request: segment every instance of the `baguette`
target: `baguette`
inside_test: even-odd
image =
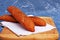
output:
[[[9,11],[7,12],[10,12],[13,17],[26,29],[32,32],[34,32],[35,31],[34,26],[35,26],[33,21],[28,17],[26,17],[28,16],[24,13],[18,8],[14,6],[9,6],[7,10]]]
[[[34,16],[29,16],[29,18],[31,18],[35,24],[35,25],[40,26],[46,26],[46,24],[45,20],[44,20],[41,18]]]
[[[33,21],[35,25],[40,26],[46,26],[46,22],[41,18],[34,16],[29,16],[29,18]],[[3,20],[13,22],[18,22],[11,16],[13,15],[2,15],[4,16],[0,16],[0,20]]]
[[[0,20],[2,20],[12,22],[18,22],[10,15],[2,15],[4,16],[0,16]]]

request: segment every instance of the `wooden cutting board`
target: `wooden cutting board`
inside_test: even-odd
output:
[[[58,40],[59,36],[59,34],[56,28],[53,29],[49,31],[36,34],[29,35],[25,36],[22,36],[22,35],[18,37],[19,36],[17,36],[7,28],[5,27],[1,33],[0,34],[0,39],[5,40]],[[40,17],[42,18],[48,23],[55,27],[56,27],[52,19],[53,18],[47,17]],[[17,29],[17,31],[18,31],[18,30]]]

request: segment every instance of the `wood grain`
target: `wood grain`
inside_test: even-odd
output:
[[[57,40],[59,36],[59,34],[56,28],[46,32],[39,33],[30,35],[24,36],[18,36],[20,37],[17,36],[7,28],[6,29],[6,26],[0,34],[0,39],[5,40]],[[48,23],[55,27],[56,27],[54,23],[52,18],[48,17],[39,17],[42,18]]]

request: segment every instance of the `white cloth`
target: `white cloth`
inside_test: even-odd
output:
[[[3,26],[7,27],[13,32],[19,36],[20,35],[28,35],[37,33],[41,32],[45,32],[53,29],[56,28],[51,25],[47,23],[46,26],[42,27],[44,26],[35,26],[35,32],[31,32],[24,29],[20,24],[11,22],[2,21],[1,24],[2,22]]]

